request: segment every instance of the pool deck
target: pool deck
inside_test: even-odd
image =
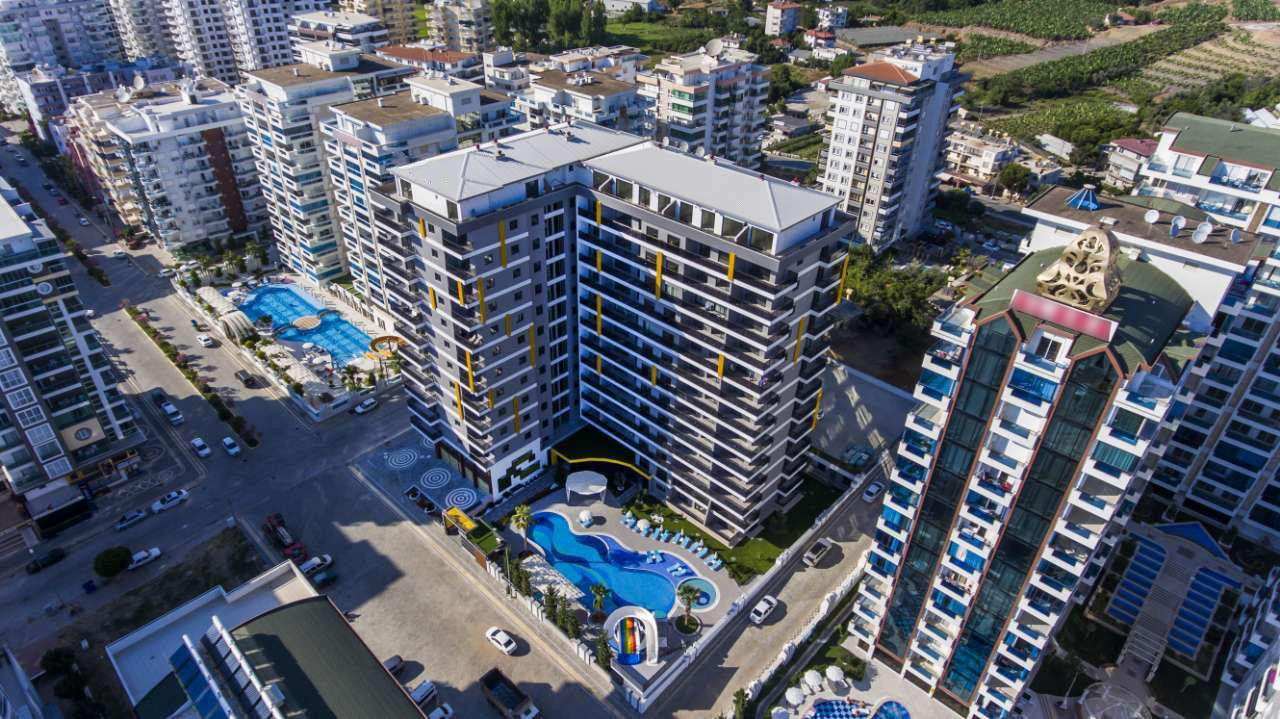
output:
[[[797,708],[790,708],[779,693],[777,706],[787,710],[793,719],[802,719],[807,716],[817,702],[832,699],[856,699],[868,702],[876,709],[887,700],[897,701],[906,708],[912,719],[932,719],[945,716],[955,716],[923,691],[876,660],[868,661],[866,678],[860,682],[845,681],[835,685],[824,677],[822,690],[815,693],[802,689],[806,695],[805,701]],[[795,677],[789,686],[802,686],[801,677]],[[763,716],[772,716],[773,707]]]
[[[705,562],[678,545],[643,536],[621,523],[622,509],[614,504],[613,499],[577,498],[571,503],[565,503],[563,491],[556,491],[532,505],[533,512],[556,511],[569,521],[570,529],[581,534],[608,535],[628,549],[639,552],[659,550],[677,558],[693,570],[694,575],[683,575],[678,581],[682,582],[697,575],[715,585],[717,595],[716,603],[707,609],[693,611],[694,615],[706,625],[713,624],[723,618],[730,604],[741,595],[740,589],[723,568],[713,572]],[[576,520],[583,508],[590,510],[595,520],[590,528],[583,528]],[[678,605],[672,614],[673,618],[683,612],[683,607]]]

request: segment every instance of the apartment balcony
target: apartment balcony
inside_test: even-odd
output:
[[[1065,512],[1065,516],[1059,518],[1054,527],[1054,532],[1059,532],[1091,551],[1097,548],[1102,532],[1106,526],[1106,522],[1099,521],[1093,514],[1080,509],[1069,506]]]

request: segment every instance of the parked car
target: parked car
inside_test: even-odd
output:
[[[51,183],[45,182],[41,185],[43,190],[47,192],[51,192],[54,190],[54,186]]]
[[[161,406],[169,401],[165,392],[159,388],[154,388],[149,392],[149,396],[152,402],[157,406]]]
[[[267,516],[264,522],[264,527],[284,527],[286,524],[282,514],[277,512]]]
[[[235,372],[235,376],[242,384],[246,388],[253,388],[258,386],[257,378],[246,370],[239,370]]]
[[[295,544],[296,540],[292,536],[288,529],[282,524],[273,525],[268,523],[263,526],[264,533],[270,537],[283,549]]]
[[[428,714],[427,719],[452,719],[455,715],[455,713],[451,706],[447,703],[442,703]]]
[[[149,515],[147,511],[143,510],[133,510],[121,516],[121,518],[115,523],[114,527],[116,531],[122,531],[146,519]]]
[[[752,609],[749,618],[752,623],[758,625],[762,624],[776,608],[779,602],[776,598],[770,595],[765,595],[760,600]]]
[[[406,664],[400,655],[394,655],[384,660],[383,665],[388,672],[394,676],[398,676],[400,672],[402,672]]]
[[[79,225],[88,227],[90,225],[90,221],[85,217],[82,216],[78,218]]]
[[[167,278],[175,276],[176,272],[173,268],[164,268],[158,273],[160,277],[163,277]]]
[[[327,586],[337,581],[338,576],[335,572],[329,571],[322,571],[315,574],[310,577],[313,587],[319,589]]]
[[[181,412],[171,403],[167,401],[160,405],[160,409],[165,415],[171,425],[175,427],[182,425],[185,419]]]
[[[494,646],[508,656],[512,655],[517,650],[517,645],[514,639],[507,633],[503,630],[497,627],[491,627],[486,630],[485,635],[486,639]]]
[[[27,563],[25,571],[29,574],[34,574],[64,559],[66,555],[66,551],[61,548],[56,548],[36,557]]]
[[[420,707],[436,699],[438,695],[436,687],[430,680],[423,680],[414,687],[410,692],[411,699]]]
[[[197,340],[204,348],[212,348],[217,346],[217,342],[213,338],[206,334],[201,334],[197,336]]]
[[[190,443],[198,457],[205,458],[209,457],[211,454],[211,449],[203,439],[199,437],[195,437],[190,442]]]
[[[151,504],[151,512],[156,514],[172,508],[185,501],[189,498],[189,492],[186,490],[179,490],[168,493]]]
[[[117,250],[112,253],[112,257],[116,259],[129,259],[129,254],[123,250]]]
[[[862,501],[869,503],[873,503],[884,490],[885,486],[882,482],[876,481],[867,485],[862,494]]]
[[[156,546],[146,550],[141,550],[133,554],[132,559],[127,569],[130,570],[135,570],[159,558],[161,554],[161,550]]]
[[[833,546],[831,540],[824,538],[820,538],[804,554],[802,560],[807,566],[816,567]]]
[[[58,196],[57,201],[58,204],[64,206],[70,204],[66,197]]]
[[[333,562],[331,555],[325,554],[315,556],[300,564],[298,568],[305,575],[309,575],[320,571],[330,566]]]
[[[378,404],[378,399],[370,397],[362,401],[350,410],[351,413],[357,415],[362,415],[372,411]]]
[[[222,445],[228,454],[233,457],[241,455],[241,449],[237,442],[230,436],[224,436],[221,441]]]
[[[92,309],[86,309],[85,314],[86,318],[91,319],[96,318],[96,311]]]
[[[282,554],[288,559],[300,564],[306,560],[309,555],[306,546],[300,542],[295,542],[283,548]]]

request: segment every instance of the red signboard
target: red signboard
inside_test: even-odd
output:
[[[1116,322],[1044,297],[1015,289],[1011,304],[1012,309],[1109,343],[1113,336],[1117,326]]]

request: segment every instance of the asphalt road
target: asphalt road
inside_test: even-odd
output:
[[[65,561],[29,578],[16,559],[0,579],[0,600],[8,609],[0,619],[0,640],[16,650],[42,642],[71,620],[66,610],[47,616],[44,606],[66,602],[90,611],[178,562],[193,545],[220,529],[228,516],[238,516],[265,554],[271,552],[256,529],[265,514],[280,510],[313,553],[331,553],[340,580],[328,590],[340,608],[358,614],[355,627],[378,655],[401,654],[410,664],[408,676],[435,679],[442,695],[462,716],[487,716],[490,712],[475,681],[488,668],[498,666],[541,704],[560,716],[605,717],[615,712],[596,697],[609,689],[541,642],[511,605],[498,602],[431,544],[387,502],[360,483],[346,467],[353,458],[410,427],[402,400],[390,400],[365,417],[343,415],[318,426],[303,419],[271,390],[245,390],[233,376],[242,366],[229,347],[203,348],[196,343],[190,316],[165,279],[159,277],[160,254],[152,247],[125,260],[110,257],[117,248],[101,225],[79,226],[73,205],[56,205],[40,187],[46,180],[34,161],[22,169],[8,150],[0,152],[0,171],[28,190],[92,254],[98,255],[113,284],[106,288],[89,278],[75,259],[67,258],[85,303],[98,314],[92,322],[127,378],[120,391],[132,396],[150,432],[164,438],[182,468],[169,481],[140,489],[125,488],[100,501],[97,515],[43,545],[72,548]],[[262,432],[262,444],[234,459],[221,450],[217,440],[232,432],[121,309],[124,300],[148,311],[181,351],[198,355],[202,374],[233,397],[237,410]],[[80,584],[92,577],[91,560],[102,549],[122,543],[132,548],[160,547],[162,559],[88,596]],[[124,510],[144,507],[157,497],[177,487],[190,490],[190,501],[117,534],[111,526]],[[161,421],[145,394],[159,386],[184,413],[186,423],[174,429]],[[483,630],[492,625],[507,627],[522,645],[516,657],[505,657],[483,640]],[[196,459],[187,442],[198,435],[214,448],[209,459]]]

